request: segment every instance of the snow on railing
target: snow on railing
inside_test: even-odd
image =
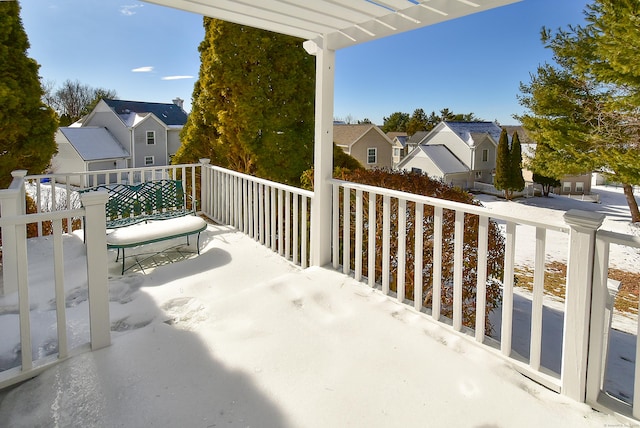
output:
[[[104,261],[107,256],[105,229],[105,205],[107,198],[103,193],[87,194],[82,196],[83,208],[25,215],[24,171],[16,175],[10,189],[0,190],[0,207],[2,214],[0,225],[2,233],[2,285],[0,297],[16,302],[19,325],[20,348],[16,351],[19,356],[19,365],[0,372],[0,389],[34,376],[54,364],[80,352],[102,348],[110,344],[109,302],[106,265]],[[44,332],[32,331],[31,325],[34,314],[29,303],[34,297],[30,292],[28,268],[29,254],[27,250],[27,225],[33,223],[50,223],[53,240],[50,258],[52,262],[52,277],[57,329],[56,356],[42,355],[32,341],[32,333],[40,335]],[[89,301],[90,346],[71,344],[67,335],[68,328],[65,287],[66,283],[64,265],[63,222],[72,217],[84,217],[88,226],[85,237],[87,265],[86,281]]]
[[[282,256],[303,267],[308,267],[310,259],[310,209],[313,196],[312,192],[239,173],[210,165],[203,158],[202,179],[202,209],[203,213],[218,222],[231,225]]]

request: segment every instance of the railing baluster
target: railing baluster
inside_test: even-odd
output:
[[[489,218],[485,216],[479,216],[478,236],[477,259],[477,275],[476,298],[476,314],[475,337],[476,341],[481,343],[484,341],[485,331],[486,298],[487,276],[487,259],[484,255],[488,254],[488,244],[489,222]]]
[[[424,205],[420,203],[415,203],[415,224],[414,255],[414,308],[419,311],[422,311],[423,299],[423,259],[424,245],[423,240],[424,230],[423,225],[424,209]]]
[[[343,274],[349,274],[350,272],[350,222],[351,218],[350,205],[350,190],[346,188],[343,188],[343,240],[342,244],[343,248]]]
[[[289,191],[284,193],[285,199],[284,197],[285,219],[284,217],[285,225],[285,246],[284,257],[289,260],[291,257],[291,195]]]
[[[300,219],[299,202],[300,196],[296,194],[292,194],[293,200],[293,244],[292,244],[293,262],[295,264],[299,264],[299,247]],[[304,217],[301,218],[304,219]]]
[[[546,229],[537,226],[536,231],[536,243],[534,269],[534,274],[533,295],[531,317],[530,365],[536,372],[540,369],[542,338],[542,323],[543,301],[544,285],[545,253]]]
[[[21,344],[21,361],[22,371],[27,371],[31,369],[33,365],[32,360],[32,346],[30,320],[30,310],[28,286],[28,271],[26,239],[26,226],[19,224],[15,226],[15,234],[16,238],[15,247],[15,252],[17,259],[16,268],[17,266],[17,279],[19,306],[20,334]],[[9,249],[5,248],[5,251]]]
[[[435,320],[439,321],[441,313],[442,274],[442,253],[443,235],[442,231],[443,223],[443,208],[438,206],[434,208],[434,227],[433,246],[433,267],[432,280],[433,284],[432,293],[432,316]]]
[[[302,230],[301,237],[302,235],[301,250],[301,268],[307,268],[309,261],[307,248],[308,242],[308,229],[307,225],[309,216],[308,215],[308,197],[303,195],[302,204],[302,219],[301,217],[302,225]]]
[[[68,349],[67,330],[65,298],[64,281],[64,261],[62,235],[62,221],[53,221],[54,267],[55,295],[58,341],[58,355],[60,359],[68,357]]]
[[[398,210],[397,214],[398,218],[397,225],[397,238],[398,242],[397,249],[397,276],[396,281],[397,299],[401,304],[405,298],[405,273],[406,251],[406,227],[407,207],[407,203],[405,199],[400,199],[398,202]]]
[[[382,241],[382,290],[384,294],[389,294],[390,284],[390,271],[389,267],[390,263],[390,216],[391,204],[389,195],[383,195],[383,223],[382,228],[383,232]]]
[[[276,251],[276,243],[278,231],[276,225],[277,218],[276,213],[277,208],[276,191],[275,187],[270,186],[270,199],[271,209],[270,213],[271,225],[271,244],[270,246],[272,251]]]
[[[453,294],[453,327],[455,331],[460,331],[462,327],[462,307],[463,270],[464,266],[463,261],[464,229],[464,212],[460,210],[456,210],[455,213],[454,251]]]
[[[506,227],[506,238],[504,264],[503,294],[502,303],[501,342],[501,353],[507,357],[511,355],[512,339],[513,313],[513,298],[514,276],[515,243],[516,233],[516,224],[513,222],[507,222]]]
[[[376,201],[377,197],[374,192],[369,192],[368,221],[368,267],[367,271],[368,285],[371,287],[375,287],[376,275],[375,267],[376,263],[376,253],[375,249],[376,237]]]
[[[339,249],[340,245],[339,240],[339,200],[340,188],[336,183],[333,187],[332,198],[332,208],[333,212],[332,223],[332,260],[333,268],[337,269],[339,265]]]
[[[277,248],[278,254],[282,256],[284,253],[284,244],[285,234],[283,228],[284,219],[283,216],[284,210],[283,204],[284,206],[283,189],[278,189],[277,193],[278,197],[278,201],[277,218],[276,217],[278,231],[277,236]]]
[[[363,192],[359,188],[356,192],[355,223],[355,271],[354,276],[357,281],[360,281],[362,277],[362,267],[363,257],[362,253],[363,237],[362,238],[363,230]]]

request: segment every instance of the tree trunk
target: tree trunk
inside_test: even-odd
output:
[[[626,199],[630,210],[631,218],[631,222],[634,223],[640,222],[640,211],[637,202],[633,193],[633,189],[632,185],[628,184],[623,184],[623,188]]]

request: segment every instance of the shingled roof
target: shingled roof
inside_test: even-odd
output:
[[[173,103],[157,103],[121,100],[107,99],[102,100],[117,114],[122,118],[125,124],[132,113],[142,115],[152,113],[160,120],[164,122],[166,126],[184,126],[187,119],[187,113],[180,107]]]

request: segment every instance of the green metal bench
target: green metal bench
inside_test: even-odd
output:
[[[206,229],[207,225],[204,219],[196,216],[196,208],[197,201],[193,201],[191,210],[186,208],[185,195],[181,180],[164,179],[134,184],[105,184],[79,190],[80,193],[92,191],[106,191],[108,195],[108,200],[105,207],[107,232],[107,247],[118,250],[116,260],[118,262],[122,250],[122,273],[125,273],[125,249],[181,237],[187,237],[187,245],[189,236],[198,234],[197,249],[199,254],[199,241],[200,233]]]

